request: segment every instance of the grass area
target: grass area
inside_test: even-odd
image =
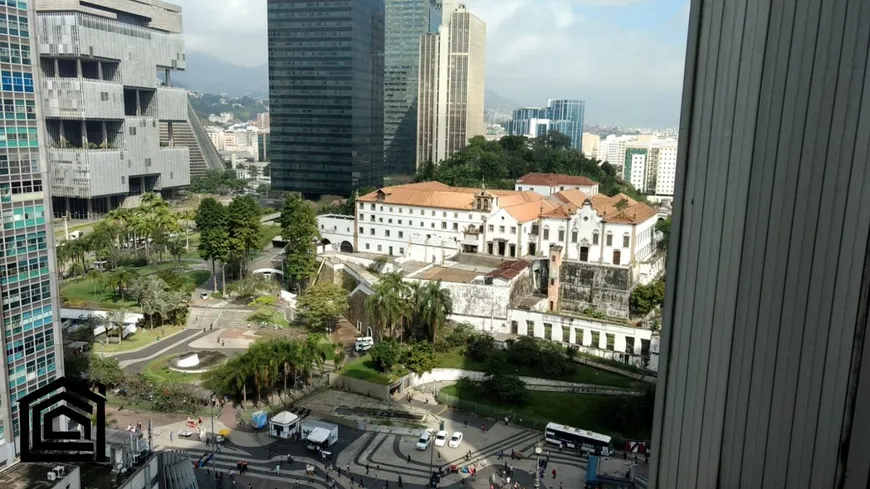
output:
[[[274,225],[262,225],[262,231],[260,241],[260,249],[264,248],[270,245],[272,241],[272,239],[281,234],[281,227]]]
[[[390,372],[385,374],[380,372],[375,368],[374,361],[367,355],[366,355],[346,364],[338,374],[352,378],[383,385],[387,385],[410,373],[407,369],[400,367],[395,368]]]
[[[201,374],[183,373],[170,370],[167,366],[167,362],[176,356],[171,355],[158,358],[149,362],[143,370],[142,375],[150,381],[158,385],[169,383],[189,383],[200,379]]]
[[[153,329],[139,329],[136,333],[119,343],[112,343],[110,338],[109,344],[105,344],[101,342],[95,342],[93,347],[96,352],[110,353],[127,351],[147,346],[155,342],[160,338],[164,338],[182,330],[185,326],[178,326],[170,325],[162,328],[156,327]]]
[[[184,277],[185,285],[190,285],[194,288],[198,286],[208,280],[211,276],[211,272],[207,270],[193,270],[188,272],[184,273]]]
[[[627,437],[633,439],[649,439],[651,434],[651,428],[632,433],[616,433],[608,425],[606,421],[610,415],[609,410],[612,405],[608,396],[544,391],[529,391],[529,402],[521,406],[508,406],[493,400],[481,391],[464,389],[461,393],[455,384],[442,388],[441,392],[468,402],[482,404],[490,407],[513,412],[521,417],[526,416],[543,420],[555,422],[617,437]]]
[[[136,302],[128,298],[123,299],[117,295],[117,291],[106,286],[102,281],[89,279],[85,279],[65,281],[60,290],[61,298],[70,305],[84,307],[95,306],[107,309],[132,308],[136,307]]]
[[[573,375],[567,376],[554,376],[545,374],[542,369],[526,367],[516,367],[506,363],[506,373],[513,373],[523,376],[590,384],[603,385],[614,387],[632,388],[644,384],[627,377],[581,364],[577,364]],[[436,355],[436,367],[443,368],[454,368],[475,371],[486,371],[485,363],[473,361],[464,356],[461,348],[457,348]]]

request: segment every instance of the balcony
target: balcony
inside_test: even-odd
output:
[[[124,105],[123,86],[117,83],[77,78],[45,78],[43,82],[43,110],[45,118],[84,119],[124,119]]]

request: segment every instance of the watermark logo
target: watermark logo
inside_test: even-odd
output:
[[[22,462],[91,462],[102,463],[107,462],[106,451],[106,407],[105,385],[97,384],[95,393],[83,382],[61,377],[19,399],[20,457]],[[54,427],[62,415],[79,425],[79,429],[56,431]]]

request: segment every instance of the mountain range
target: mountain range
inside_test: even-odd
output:
[[[186,71],[174,73],[173,79],[180,86],[200,92],[218,94],[224,93],[235,96],[242,96],[247,95],[255,97],[266,96],[268,92],[268,66],[264,64],[256,67],[247,67],[233,64],[200,52],[188,52],[186,58]],[[485,105],[487,109],[493,109],[509,111],[520,106],[488,88],[485,93]]]

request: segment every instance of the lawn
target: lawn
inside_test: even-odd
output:
[[[260,242],[260,249],[266,248],[266,247],[271,245],[272,239],[280,235],[281,233],[281,227],[274,225],[263,225],[262,228],[262,232]]]
[[[136,333],[122,341],[120,344],[110,342],[107,344],[100,342],[94,342],[94,350],[97,352],[110,353],[127,351],[147,346],[155,342],[160,338],[164,338],[182,330],[185,326],[178,326],[170,325],[162,328],[156,327],[153,329],[146,329],[142,328],[138,329]]]
[[[115,309],[124,308],[137,309],[137,303],[128,297],[123,298],[117,294],[117,290],[110,287],[101,279],[94,280],[87,278],[80,279],[70,279],[63,282],[61,289],[61,296],[69,305],[79,307],[91,307],[109,309]],[[183,272],[183,290],[192,290],[210,278],[210,272],[206,270],[192,270]],[[161,264],[152,265],[131,269],[141,276],[149,275],[165,269],[172,269],[178,266],[178,262],[168,262]]]
[[[377,384],[388,385],[409,373],[408,370],[402,367],[396,367],[389,374],[382,373],[376,370],[373,359],[366,355],[346,364],[339,373],[340,375]]]
[[[158,358],[149,362],[143,370],[142,375],[147,379],[155,384],[159,385],[169,383],[189,383],[200,379],[201,375],[192,373],[184,373],[178,372],[168,369],[167,362],[176,356],[171,355]]]
[[[493,400],[479,391],[470,391],[464,390],[461,397],[456,385],[451,385],[441,389],[442,393],[474,403],[482,404],[487,406],[512,412],[520,416],[527,416],[550,422],[550,421],[617,437],[628,437],[632,439],[650,439],[651,426],[647,429],[632,433],[616,433],[608,425],[607,420],[610,415],[609,409],[612,404],[608,396],[542,391],[529,391],[529,402],[521,406],[508,406]]]
[[[505,373],[515,373],[521,376],[533,377],[572,382],[630,388],[644,384],[627,377],[580,364],[577,364],[573,375],[567,376],[551,376],[536,368],[522,367],[516,368],[505,362],[506,369]],[[456,348],[447,352],[436,354],[436,367],[443,368],[454,368],[475,371],[486,371],[485,363],[472,361],[463,355],[461,348]]]

